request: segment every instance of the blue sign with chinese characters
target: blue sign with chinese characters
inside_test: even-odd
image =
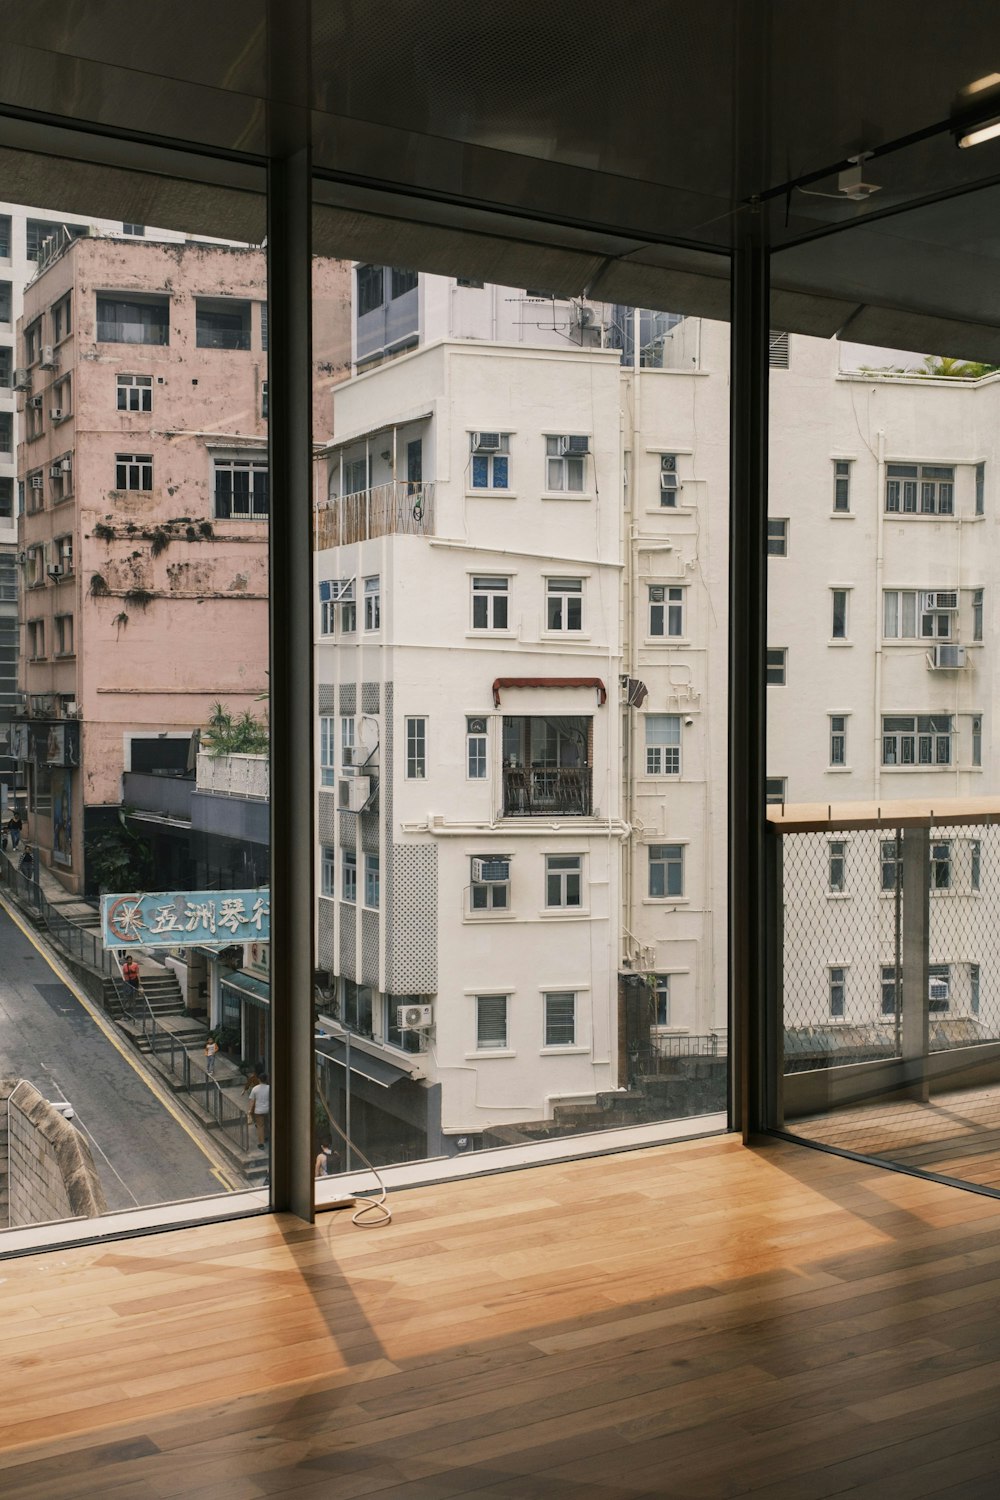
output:
[[[236,943],[269,942],[270,888],[246,891],[177,892],[104,895],[101,903],[102,937],[106,949],[173,947],[193,945],[221,949]]]

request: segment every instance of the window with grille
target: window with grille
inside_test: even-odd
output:
[[[947,766],[951,764],[952,715],[889,715],[882,718],[882,764],[887,767],[920,765],[924,767]]]
[[[215,459],[214,464],[214,515],[220,519],[244,519],[267,520],[269,513],[269,475],[267,459]]]
[[[645,720],[646,775],[680,776],[681,771],[681,720],[679,715],[665,715],[647,714]]]
[[[937,515],[954,515],[954,466],[935,465],[888,464],[886,474],[885,509],[887,513]]]

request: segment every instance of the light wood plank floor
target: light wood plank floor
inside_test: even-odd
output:
[[[325,1215],[313,1229],[287,1217],[213,1226],[3,1263],[0,1491],[5,1500],[210,1500],[482,1497],[486,1500],[623,1500],[639,1497],[892,1500],[997,1498],[1000,1458],[1000,1202],[785,1143],[746,1150],[727,1137],[397,1194],[391,1228],[359,1232],[344,1214]]]
[[[908,1100],[889,1100],[835,1111],[790,1122],[787,1129],[797,1136],[869,1156],[1000,1190],[1000,1086],[936,1093],[926,1104]]]

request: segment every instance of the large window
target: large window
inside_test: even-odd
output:
[[[214,494],[215,516],[220,519],[267,519],[269,512],[269,477],[267,459],[238,459],[224,460],[216,459],[214,463]]]
[[[250,350],[251,302],[237,299],[213,299],[197,298],[196,303],[196,345],[200,349]]]
[[[930,715],[887,715],[882,718],[882,764],[887,767],[904,766],[943,767],[951,764],[952,715],[944,714]]]
[[[890,513],[938,515],[950,516],[954,514],[954,466],[889,463],[886,470],[885,510]]]
[[[546,460],[545,485],[550,492],[582,493],[586,487],[586,468],[590,442],[589,437],[580,435],[559,435],[546,437]]]
[[[886,590],[883,594],[883,633],[886,639],[910,639],[951,640],[957,631],[959,600],[958,590]]]
[[[162,296],[135,297],[126,299],[110,294],[97,294],[97,341],[104,342],[166,346],[169,342],[170,299]]]

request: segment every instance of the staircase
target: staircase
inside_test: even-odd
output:
[[[141,992],[155,1016],[181,1016],[185,1008],[183,996],[175,974],[170,970],[143,973],[140,978]],[[104,1009],[116,1021],[120,1021],[125,1013],[121,997],[123,990],[121,981],[105,976],[104,983]]]

